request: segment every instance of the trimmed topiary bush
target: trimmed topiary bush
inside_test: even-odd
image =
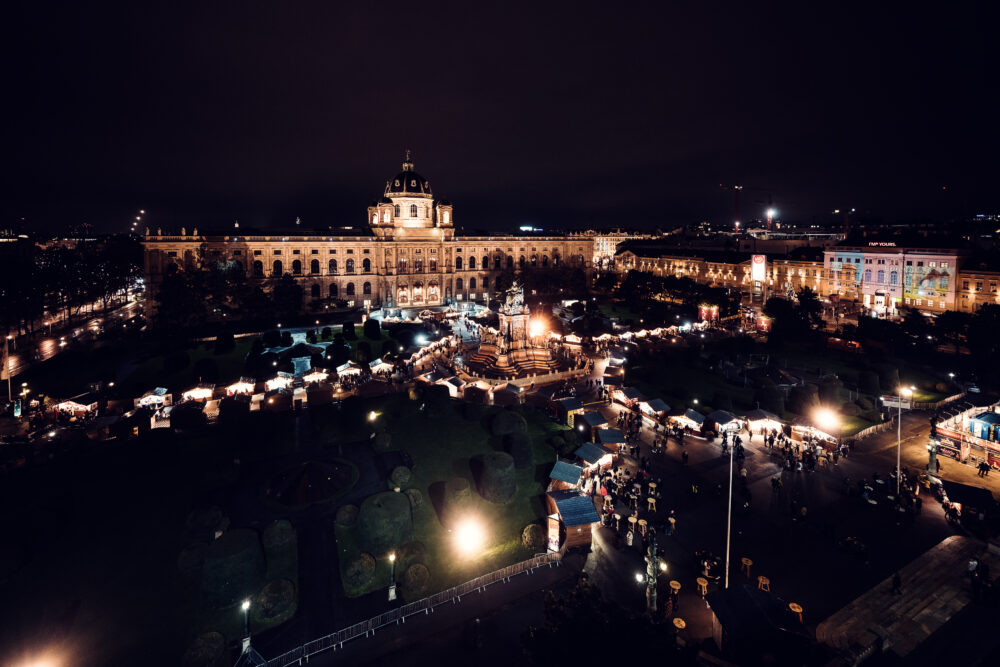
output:
[[[390,487],[397,488],[403,489],[410,480],[412,476],[410,469],[403,466],[397,466],[392,471],[390,475]]]
[[[490,452],[481,456],[482,470],[480,484],[480,493],[485,499],[495,503],[504,503],[510,500],[515,494],[517,490],[515,469],[513,456],[504,452]]]
[[[370,496],[363,501],[358,513],[357,524],[358,537],[363,548],[374,553],[382,553],[403,542],[409,535],[412,530],[412,516],[410,502],[406,495],[387,491]]]
[[[423,563],[417,563],[408,567],[404,573],[401,582],[401,586],[403,593],[408,600],[412,600],[423,594],[427,589],[430,578],[429,570]]]
[[[193,541],[209,542],[215,539],[217,533],[223,532],[229,527],[229,520],[223,514],[221,509],[215,505],[194,509],[186,518],[186,526],[188,534]]]
[[[533,451],[531,438],[527,433],[521,432],[505,435],[505,441],[506,449],[513,459],[515,467],[520,469],[528,467],[533,463]]]
[[[505,436],[512,433],[522,432],[526,432],[527,426],[525,419],[521,415],[509,410],[505,410],[494,416],[491,426],[492,434],[498,436]]]
[[[389,433],[383,431],[375,434],[374,438],[372,440],[372,447],[377,452],[386,452],[390,450],[391,446],[391,437]]]
[[[376,563],[374,557],[367,553],[361,553],[349,561],[344,568],[343,575],[345,592],[358,592],[370,583],[375,574]]]
[[[546,534],[544,529],[541,525],[533,523],[528,525],[523,529],[521,538],[524,546],[530,549],[539,549],[545,546],[546,538]]]
[[[343,505],[337,511],[335,517],[335,524],[342,527],[351,527],[355,525],[359,511],[357,506],[351,505]]]
[[[202,574],[202,589],[205,600],[211,608],[223,608],[236,603],[260,588],[265,571],[265,564],[263,551],[257,532],[247,529],[228,530],[218,539],[213,541],[206,551]]]
[[[846,403],[841,406],[840,413],[845,416],[855,417],[861,415],[861,408],[857,405],[853,403]]]
[[[295,614],[297,607],[297,601],[296,588],[293,582],[287,579],[277,579],[270,582],[257,594],[251,607],[252,613],[251,622],[269,627],[273,627],[287,621]]]
[[[403,545],[397,552],[398,568],[403,570],[413,564],[423,562],[426,554],[426,549],[424,544],[419,541],[411,541]]]
[[[422,494],[419,490],[415,488],[407,489],[404,492],[410,502],[411,508],[415,509],[423,502],[423,498]]]
[[[296,581],[298,576],[297,541],[297,534],[291,523],[287,520],[275,520],[266,527],[262,534],[262,540],[268,572],[268,577],[272,579],[278,576]]]

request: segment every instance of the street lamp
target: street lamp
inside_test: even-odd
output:
[[[244,637],[247,638],[249,637],[248,623],[248,611],[250,607],[250,599],[246,599],[241,603],[241,608],[243,612],[244,618]]]
[[[394,566],[396,558],[396,554],[394,552],[389,554],[390,566],[390,585],[388,595],[388,600],[393,602],[396,598],[396,587],[394,579]]]
[[[898,409],[897,426],[897,484],[896,497],[898,503],[901,486],[901,414],[904,397],[908,399],[912,396],[914,387],[899,387],[897,397],[898,398],[897,405]]]

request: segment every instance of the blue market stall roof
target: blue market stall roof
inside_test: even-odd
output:
[[[761,409],[753,409],[745,414],[746,419],[752,421],[756,421],[769,420],[778,422],[782,421],[777,415]]]
[[[563,490],[550,492],[547,494],[555,503],[562,523],[568,528],[583,525],[596,523],[600,521],[600,517],[595,508],[592,499],[587,495],[574,491]]]
[[[576,398],[571,397],[556,400],[559,406],[568,413],[569,412],[582,409],[582,403]]]
[[[550,478],[572,484],[577,484],[582,474],[582,468],[574,464],[562,461],[557,461],[549,475]]]
[[[621,430],[617,429],[600,429],[597,431],[598,439],[602,445],[624,443],[625,440]]]
[[[605,386],[622,386],[622,380],[620,377],[612,375],[603,375],[602,381]]]
[[[657,398],[644,402],[650,411],[658,413],[663,412],[667,412],[670,410],[670,406],[663,401],[664,400]]]
[[[634,387],[623,387],[621,390],[622,394],[629,400],[641,400],[643,396],[640,390]]]
[[[704,423],[705,417],[700,413],[690,408],[685,411],[683,416],[688,419],[700,425]]]
[[[736,416],[729,412],[724,410],[716,410],[708,415],[708,419],[719,425],[724,425],[737,420]]]
[[[574,452],[577,457],[589,464],[595,464],[599,462],[601,458],[609,454],[607,450],[594,443],[585,443]]]
[[[608,423],[604,417],[599,412],[584,412],[582,416],[585,422],[592,427],[598,427]]]

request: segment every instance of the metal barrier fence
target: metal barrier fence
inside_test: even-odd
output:
[[[348,641],[364,636],[373,636],[376,630],[389,624],[404,622],[407,617],[422,612],[428,615],[436,606],[450,601],[459,602],[463,596],[501,581],[505,582],[516,575],[533,570],[544,565],[560,564],[561,554],[557,553],[537,554],[532,558],[486,574],[464,583],[431,596],[402,606],[307,643],[272,659],[267,662],[267,667],[286,667],[290,665],[300,665],[312,656],[327,650],[339,648]]]

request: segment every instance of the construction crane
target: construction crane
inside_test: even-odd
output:
[[[745,190],[750,191],[767,192],[767,206],[766,213],[767,227],[768,231],[772,231],[773,221],[775,211],[773,207],[773,198],[770,189],[757,187],[746,187],[741,185],[720,183],[719,188],[733,192],[733,215],[734,231],[739,233],[740,227],[740,193]],[[762,200],[757,203],[764,203]]]

